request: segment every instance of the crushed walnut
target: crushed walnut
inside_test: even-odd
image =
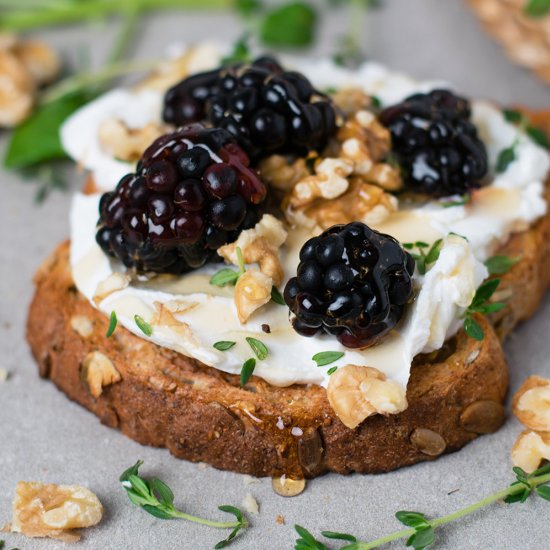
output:
[[[114,117],[103,120],[99,128],[99,132],[98,136],[101,148],[107,153],[117,159],[124,161],[132,162],[136,161],[140,158],[147,147],[156,139],[169,131],[168,127],[159,123],[151,122],[140,128],[130,128],[120,119]]]
[[[330,376],[327,391],[327,397],[332,408],[338,417],[346,427],[353,429],[368,417],[374,414],[390,415],[401,412],[407,408],[407,403],[405,389],[397,382],[390,380],[379,370],[371,367],[352,365],[347,365],[338,369]]]
[[[281,221],[269,214],[265,214],[255,227],[241,232],[237,240],[218,249],[218,254],[228,262],[238,265],[237,248],[241,250],[244,262],[248,264],[257,263],[262,273],[273,280],[274,285],[279,285],[283,280],[284,274],[279,257],[279,250],[286,240],[288,235]]]
[[[271,294],[273,286],[273,279],[260,271],[255,269],[250,269],[240,276],[235,287],[234,298],[238,316],[240,322],[244,323],[250,318],[253,313],[271,300]]]
[[[0,34],[0,127],[11,127],[15,126],[24,120],[31,114],[39,87],[51,81],[58,75],[60,68],[60,61],[54,50],[48,45],[43,42],[27,40],[23,41],[12,35]]]
[[[98,351],[88,353],[82,362],[81,371],[81,378],[87,387],[90,393],[95,399],[99,398],[103,391],[103,388],[120,381],[121,376],[110,359],[105,355]]]
[[[13,504],[13,515],[11,527],[11,531],[21,533],[29,537],[47,537],[60,539],[69,542],[79,541],[80,535],[70,530],[94,526],[101,521],[103,513],[103,507],[97,496],[88,489],[77,485],[66,485],[44,484],[36,482],[18,482],[16,489],[16,494]]]

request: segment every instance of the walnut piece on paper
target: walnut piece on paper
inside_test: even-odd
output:
[[[11,531],[21,533],[28,537],[47,537],[60,539],[70,543],[79,540],[80,535],[70,530],[94,526],[101,521],[103,513],[103,507],[97,496],[88,489],[77,485],[66,485],[46,484],[35,482],[19,482],[16,487],[16,494],[13,503],[13,513]]]

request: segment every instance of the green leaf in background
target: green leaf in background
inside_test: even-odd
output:
[[[528,0],[524,6],[523,11],[528,15],[532,17],[541,17],[547,15],[550,11],[550,0]]]
[[[259,11],[262,7],[262,2],[259,0],[235,0],[235,9],[242,15],[246,17],[249,16],[255,12]]]
[[[31,167],[43,162],[66,158],[66,154],[61,145],[59,131],[62,124],[70,115],[92,98],[88,92],[79,92],[64,96],[54,101],[39,106],[30,118],[17,127],[13,133],[9,142],[4,160],[4,166],[9,169],[17,169]]]
[[[267,13],[261,24],[260,33],[261,40],[268,46],[299,47],[304,47],[310,45],[314,38],[315,27],[317,20],[317,16],[315,10],[309,5],[303,2],[291,2],[275,8]]]
[[[524,116],[521,112],[514,109],[503,109],[503,114],[506,120],[506,121],[510,122],[514,124],[519,124],[524,120]]]
[[[234,64],[250,62],[252,59],[250,50],[249,45],[250,35],[246,33],[240,37],[234,45],[232,51],[230,55],[222,59],[222,65],[234,65]]]

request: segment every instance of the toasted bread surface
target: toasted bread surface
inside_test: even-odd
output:
[[[461,332],[438,352],[415,359],[407,389],[408,409],[398,415],[370,417],[354,430],[346,428],[334,414],[321,387],[296,385],[285,388],[274,387],[255,376],[241,389],[238,376],[227,374],[137,337],[119,326],[111,338],[106,338],[108,320],[78,292],[71,277],[68,242],[61,244],[41,267],[35,278],[36,292],[29,311],[27,336],[42,377],[51,379],[67,396],[92,411],[106,425],[118,429],[139,443],[168,448],[175,456],[189,460],[206,462],[218,468],[259,476],[315,477],[325,472],[383,472],[437,457],[442,453],[456,451],[480,434],[496,431],[506,417],[502,403],[506,394],[508,379],[506,363],[501,344],[516,324],[534,314],[550,281],[550,213],[532,227],[514,235],[498,253],[520,258],[511,270],[501,277],[497,298],[506,300],[507,306],[490,319],[478,317],[486,336],[480,343]],[[121,379],[106,386],[94,397],[85,376],[85,358],[95,351],[110,359]],[[550,128],[550,113],[534,115],[536,123]],[[77,330],[75,318],[86,323],[87,331]]]

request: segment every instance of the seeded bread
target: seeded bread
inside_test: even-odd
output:
[[[499,298],[506,298],[508,306],[490,319],[478,317],[486,336],[480,343],[461,332],[436,353],[415,358],[407,391],[408,409],[398,415],[370,417],[354,430],[346,428],[335,415],[327,401],[325,389],[315,386],[273,387],[255,376],[241,389],[238,376],[226,374],[137,337],[119,326],[111,338],[105,338],[108,322],[76,289],[70,273],[68,242],[61,244],[35,275],[36,293],[29,312],[27,336],[42,377],[51,379],[66,395],[96,414],[105,425],[115,428],[142,444],[168,448],[173,455],[190,461],[204,461],[218,468],[259,476],[315,477],[325,472],[383,472],[437,457],[443,453],[456,451],[480,434],[496,431],[506,418],[502,403],[507,390],[508,374],[501,343],[517,323],[533,314],[550,282],[550,214],[529,229],[512,237],[499,253],[522,258],[501,280]],[[537,123],[550,126],[550,113],[537,117]]]

